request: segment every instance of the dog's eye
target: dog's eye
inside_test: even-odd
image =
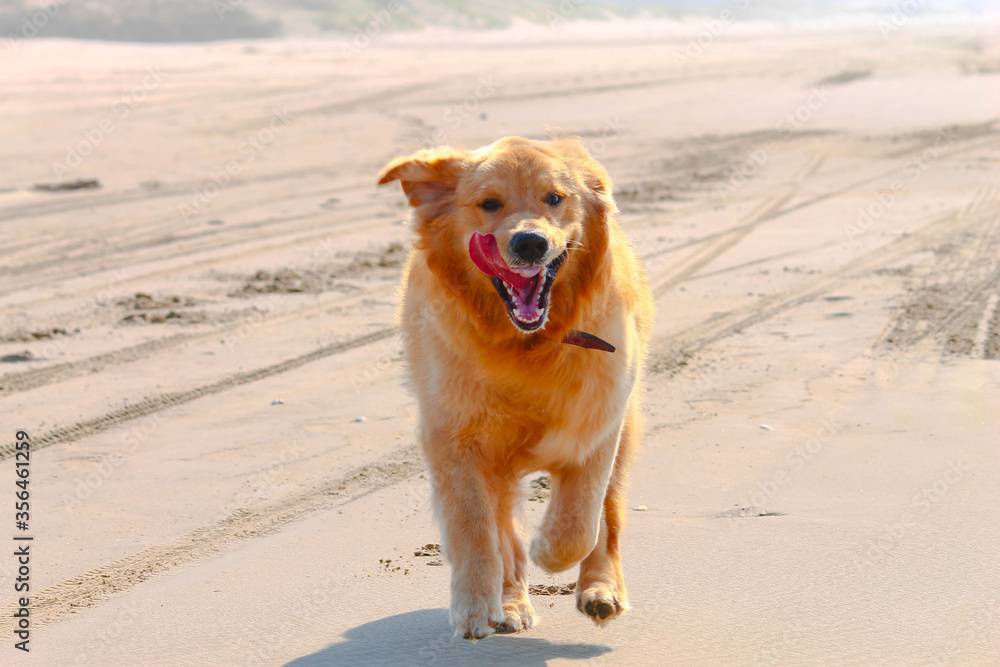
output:
[[[564,198],[564,195],[559,194],[555,192],[550,192],[545,199],[545,203],[551,207],[555,207],[559,205]]]
[[[503,207],[503,203],[499,199],[493,198],[489,198],[478,204],[479,208],[484,211],[490,213],[498,211]]]

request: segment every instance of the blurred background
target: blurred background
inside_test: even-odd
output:
[[[278,0],[266,3],[235,0],[67,0],[48,2],[32,0],[8,0],[0,10],[0,35],[21,34],[26,16],[43,7],[60,7],[43,26],[36,26],[39,36],[138,42],[195,42],[230,39],[335,36],[350,32],[385,9],[388,3],[377,0]],[[815,21],[868,21],[889,16],[909,4],[898,0],[691,0],[567,0],[563,2],[536,0],[470,2],[441,0],[396,0],[399,17],[384,28],[391,32],[414,31],[430,27],[479,30],[502,29],[525,24],[545,24],[565,6],[573,7],[572,20],[612,21],[652,19],[682,21],[686,19],[711,16],[727,8],[739,10],[739,20],[773,22],[781,24]],[[999,8],[987,0],[960,0],[926,1],[910,0],[924,21],[974,20]]]

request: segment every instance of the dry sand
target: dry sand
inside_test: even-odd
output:
[[[338,44],[301,42],[148,47],[36,41],[0,51],[4,148],[0,156],[0,402],[5,432],[0,488],[9,511],[15,480],[10,448],[17,428],[31,431],[37,450],[32,459],[31,654],[13,649],[14,548],[0,550],[0,663],[49,665],[465,665],[1000,664],[1000,392],[1000,312],[997,308],[1000,225],[1000,47],[995,26],[971,28],[794,32],[731,29],[689,62],[678,61],[692,34],[620,27],[607,35],[540,34],[532,38],[379,39],[349,59]],[[624,557],[634,611],[601,631],[576,611],[571,596],[535,596],[541,624],[526,633],[470,643],[452,638],[447,625],[448,567],[414,551],[439,541],[415,437],[415,404],[402,387],[392,296],[409,231],[398,189],[375,189],[374,176],[386,160],[429,144],[482,145],[507,134],[544,138],[549,128],[581,136],[616,182],[621,221],[645,259],[658,302],[643,454],[633,474]],[[32,185],[99,178],[99,189],[42,193]],[[538,525],[546,490],[526,485],[528,525]],[[533,583],[563,586],[575,578],[532,570]]]

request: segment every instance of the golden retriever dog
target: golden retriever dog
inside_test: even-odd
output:
[[[527,474],[545,470],[551,475],[551,499],[529,551],[531,559],[548,573],[560,572],[580,563],[575,593],[577,608],[601,626],[629,608],[620,557],[627,470],[639,437],[640,381],[654,307],[642,266],[612,216],[616,213],[609,176],[575,138],[540,142],[511,137],[472,152],[442,147],[395,159],[380,173],[380,185],[398,180],[413,209],[417,237],[403,276],[400,320],[411,383],[419,405],[419,438],[429,466],[436,515],[442,527],[444,553],[452,568],[450,618],[458,636],[476,640],[495,632],[519,632],[537,621],[529,597],[525,553],[514,511],[521,501],[519,480]]]

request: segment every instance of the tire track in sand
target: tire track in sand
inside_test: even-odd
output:
[[[737,242],[758,226],[762,224],[844,194],[849,193],[899,173],[903,167],[896,166],[859,179],[845,186],[801,201],[783,209],[783,204],[774,205],[788,195],[776,195],[753,211],[745,222],[664,248],[651,251],[640,257],[645,264],[654,259],[680,251],[693,246],[719,241],[717,245],[695,256],[693,262],[697,266],[689,272],[683,264],[678,270],[650,274],[649,282],[656,296],[661,295],[670,287],[682,282],[734,244],[726,244],[724,240],[733,235],[738,235]],[[962,143],[947,150],[942,150],[938,161],[999,143],[997,137],[990,133],[985,140],[974,143]],[[794,184],[792,197],[797,192],[811,173],[808,161],[798,177],[800,181]],[[979,135],[959,138],[956,142],[967,142],[983,138]],[[907,154],[919,155],[920,149],[908,149]],[[720,248],[716,253],[714,248]]]
[[[245,325],[242,320],[198,333],[188,333],[178,334],[107,352],[73,362],[66,362],[33,370],[9,373],[0,377],[0,397],[68,380],[73,378],[96,373],[108,367],[140,361],[154,354],[185,344],[228,335]],[[353,295],[339,297],[333,300],[300,307],[279,315],[269,315],[265,326],[273,326],[301,319],[313,313],[337,307],[344,307],[364,300],[381,296],[382,292],[377,289]]]
[[[970,215],[969,206],[963,205],[930,221],[919,230],[855,258],[829,274],[820,277],[792,291],[770,295],[756,304],[721,315],[711,317],[685,330],[654,339],[649,368],[650,373],[668,372],[676,369],[691,355],[718,341],[741,332],[773,317],[820,297],[850,279],[911,255],[931,245],[954,237],[965,230],[974,229],[994,219],[998,211],[998,206],[983,206]]]
[[[235,374],[209,384],[179,392],[172,392],[148,397],[137,403],[126,406],[97,417],[54,429],[39,436],[33,436],[32,441],[36,449],[71,441],[110,429],[123,423],[207,396],[295,369],[326,357],[345,352],[388,338],[398,332],[396,326],[379,330],[350,340],[323,346],[305,354],[255,370]],[[17,448],[14,442],[0,447],[0,460],[12,457]]]
[[[943,339],[943,352],[985,357],[985,337],[989,337],[987,328],[992,309],[987,306],[996,293],[1000,274],[1000,218],[995,214],[1000,207],[1000,186],[992,185],[979,189],[971,202],[959,214],[959,218],[973,216],[982,221],[975,236],[955,234],[946,241],[946,246],[953,246],[954,242],[965,237],[965,245],[947,250],[935,272],[942,278],[916,288],[898,308],[895,315],[877,339],[876,346],[901,350],[913,348],[925,339],[936,337]]]
[[[697,251],[687,260],[655,277],[650,285],[654,296],[659,296],[691,276],[728,250],[740,242],[762,224],[777,217],[782,208],[798,193],[809,177],[821,167],[826,158],[825,154],[810,156],[798,173],[793,176],[794,184],[789,191],[771,198],[737,225],[722,235],[707,242],[705,246]]]
[[[171,348],[193,340],[217,336],[222,332],[217,330],[201,334],[178,334],[101,354],[77,361],[62,363],[34,370],[6,374],[0,377],[0,397],[18,392],[24,391],[88,374],[96,373],[109,366],[128,363],[143,359],[160,350]]]
[[[32,625],[39,626],[55,623],[68,614],[103,603],[110,596],[127,590],[159,574],[219,553],[232,543],[271,534],[287,524],[312,512],[344,504],[397,483],[425,469],[416,443],[396,449],[374,462],[348,471],[343,477],[318,484],[270,503],[235,512],[210,525],[187,533],[166,544],[153,546],[109,564],[70,578],[32,595]],[[13,614],[17,606],[9,605],[0,610],[0,634],[9,635],[14,629]]]

